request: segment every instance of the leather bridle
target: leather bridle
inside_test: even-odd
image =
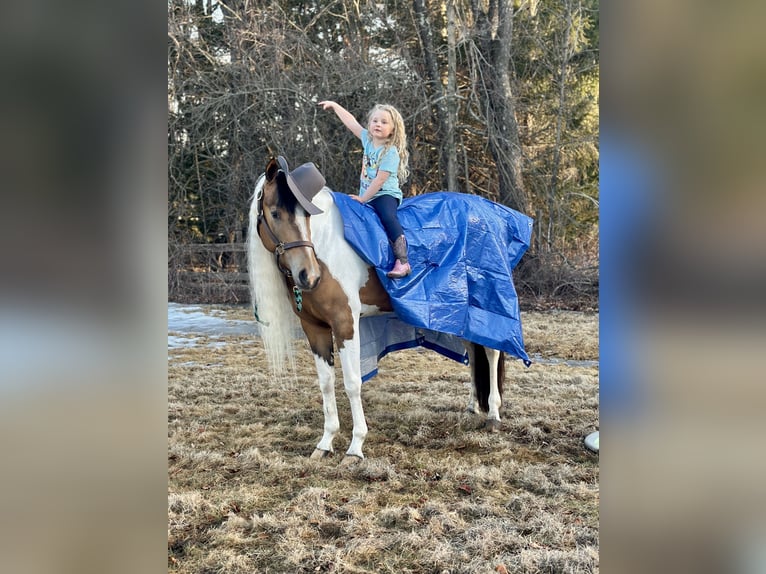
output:
[[[273,252],[275,256],[278,269],[287,277],[292,278],[292,274],[290,270],[282,266],[280,260],[280,256],[287,250],[299,247],[309,247],[316,253],[313,243],[309,241],[304,241],[284,242],[280,241],[271,228],[265,218],[263,207],[263,195],[261,191],[261,196],[259,199],[257,225],[257,230],[260,235],[260,227],[262,223],[270,239],[275,246]]]

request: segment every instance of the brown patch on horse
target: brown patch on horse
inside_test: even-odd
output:
[[[309,343],[311,349],[314,354],[322,358],[330,366],[334,366],[333,340],[331,328],[327,325],[319,322],[313,321],[309,317],[306,321],[301,316],[301,325]]]
[[[299,205],[298,200],[290,190],[282,172],[273,173],[273,166],[271,171],[267,171],[267,180],[263,187],[258,210],[257,233],[262,243],[267,250],[275,254],[277,264],[282,272],[288,275],[295,274],[302,289],[313,289],[322,277],[315,257],[314,247],[311,241],[310,216]]]
[[[360,289],[360,301],[365,304],[378,307],[383,312],[393,311],[389,295],[386,291],[373,267],[368,267],[368,279],[364,286]]]
[[[265,230],[264,226],[258,225],[257,230],[257,234],[266,250],[274,254],[276,248],[276,244]]]
[[[279,169],[279,165],[275,157],[271,157],[267,165],[265,170],[266,180],[270,182],[274,179]]]
[[[322,278],[317,287],[310,291],[302,291],[302,310],[298,313],[296,303],[293,299],[293,309],[300,319],[308,338],[309,333],[306,329],[307,325],[313,333],[323,329],[331,329],[339,349],[343,348],[344,342],[353,338],[354,334],[353,316],[349,304],[348,298],[340,284],[332,275],[324,262],[318,259]],[[287,280],[290,292],[295,284],[292,280]],[[332,355],[332,345],[330,344],[329,354]],[[316,353],[326,359],[327,355]],[[322,351],[328,351],[323,346]]]

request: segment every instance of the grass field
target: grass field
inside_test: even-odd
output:
[[[362,386],[368,430],[364,460],[348,467],[339,465],[350,440],[351,419],[338,368],[338,406],[341,424],[334,455],[322,461],[308,460],[323,430],[322,406],[311,354],[302,340],[295,375],[281,381],[270,378],[258,338],[235,335],[214,339],[201,338],[195,346],[169,350],[168,387],[168,571],[184,573],[324,572],[349,573],[569,573],[598,572],[599,477],[598,456],[584,449],[583,437],[598,427],[598,367],[540,360],[527,369],[519,360],[508,361],[501,432],[492,434],[482,430],[483,417],[467,413],[469,369],[428,350],[409,350],[386,356],[379,365],[380,374]],[[572,312],[529,312],[523,314],[526,349],[531,356],[582,361],[598,360],[598,315]],[[216,307],[232,318],[249,320],[249,310],[242,307]]]

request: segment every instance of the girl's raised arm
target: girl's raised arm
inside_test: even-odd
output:
[[[324,110],[332,109],[345,126],[358,138],[360,137],[363,128],[351,113],[349,112],[339,104],[333,101],[328,100],[319,102],[318,105],[322,106]]]

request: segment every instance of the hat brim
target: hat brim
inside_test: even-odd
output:
[[[296,199],[306,212],[310,215],[316,215],[324,212],[311,202],[301,191],[299,187],[291,176],[289,168],[284,157],[280,156],[277,159],[280,169],[284,174],[289,188]]]

